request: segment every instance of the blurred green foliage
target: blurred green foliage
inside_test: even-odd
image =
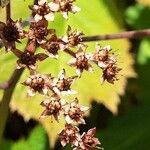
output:
[[[135,52],[136,64],[135,66],[138,77],[134,81],[134,86],[136,86],[138,90],[134,91],[138,100],[138,104],[129,108],[124,114],[117,117],[110,117],[105,129],[102,129],[97,132],[97,135],[101,141],[102,147],[106,150],[148,150],[150,146],[149,142],[150,136],[150,118],[149,120],[150,112],[150,91],[149,93],[150,85],[150,60],[150,38],[145,38],[142,40],[137,40],[136,44],[138,48]],[[85,13],[76,16],[71,18],[67,23],[72,24],[79,29],[85,31],[85,33],[90,35],[95,34],[99,32],[115,32],[119,31],[118,26],[122,26],[123,20],[118,18],[119,24],[117,21],[117,17],[118,11],[116,13],[116,7],[113,2],[113,7],[110,7],[110,3],[108,6],[106,1],[101,3],[102,8],[98,7],[104,16],[97,14],[99,11],[94,9],[95,5],[98,5],[99,1],[96,1],[94,5],[89,5],[89,7],[85,7]],[[0,146],[0,150],[48,150],[48,139],[46,135],[45,131],[40,125],[33,130],[27,139],[22,139],[16,142],[8,141],[4,141]],[[127,7],[125,14],[125,20],[128,25],[131,29],[141,29],[150,28],[150,8],[139,4],[135,4],[135,5]],[[58,15],[56,20],[56,24],[50,25],[53,27],[58,28],[58,34],[63,34],[66,27],[65,23],[63,22],[62,17]],[[55,72],[59,72],[62,62],[69,56],[64,56],[59,63],[61,65],[57,68],[49,68],[47,62],[43,64],[45,71],[52,70]],[[3,57],[1,62],[4,61],[8,61],[8,66],[12,66],[12,60],[14,61],[15,58],[8,55],[7,57]],[[84,11],[83,7],[85,2],[81,0],[80,4],[83,11]],[[87,25],[86,16],[90,21]],[[62,31],[59,27],[61,21]],[[113,25],[111,20],[113,15]],[[52,64],[56,64],[58,62],[52,62]],[[68,146],[64,149],[69,150]],[[96,28],[98,30],[94,30],[92,27]],[[103,30],[105,25],[106,30]],[[115,45],[118,41],[112,44]],[[106,23],[104,21],[107,17]],[[94,24],[97,20],[96,26]],[[120,47],[124,45],[121,43]],[[1,68],[3,72],[4,68]],[[127,98],[126,101],[130,101]],[[125,104],[124,107],[128,107]],[[30,102],[28,105],[31,106]],[[20,91],[23,89],[21,87]],[[113,9],[115,10],[113,13]],[[42,66],[40,69],[42,70]],[[24,102],[28,103],[27,101]],[[102,18],[103,17],[103,22]]]
[[[136,95],[138,99],[138,104],[135,106],[131,108],[123,115],[119,116],[115,118],[114,117],[110,118],[108,125],[108,127],[104,130],[98,132],[98,136],[101,140],[102,144],[105,149],[106,150],[140,150],[144,150],[149,149],[150,145],[149,141],[150,137],[150,117],[149,119],[150,113],[150,91],[149,93],[150,85],[150,77],[149,79],[150,73],[150,60],[146,65],[142,66],[136,65],[138,76],[139,76],[137,80],[135,80],[135,83],[138,88],[138,90],[136,93]],[[142,73],[145,72],[146,70],[146,73]]]
[[[42,126],[38,126],[34,128],[31,132],[27,139],[25,139],[23,138],[16,142],[10,141],[3,141],[1,145],[0,146],[0,150],[44,150],[48,149],[49,146],[48,139],[46,132],[43,128]]]
[[[126,18],[126,22],[129,24],[132,29],[137,29],[135,30],[144,29],[150,28],[150,18],[149,20],[150,14],[150,7],[141,5],[140,4],[136,4],[136,5],[128,7],[125,14]],[[139,64],[146,64],[148,60],[149,58],[150,60],[150,39],[144,39],[140,41],[139,42],[139,46],[140,44],[138,51],[138,55],[137,59]]]

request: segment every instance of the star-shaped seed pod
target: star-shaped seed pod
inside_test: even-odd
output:
[[[81,137],[81,141],[79,142],[79,146],[73,149],[76,150],[93,150],[91,149],[96,148],[101,149],[99,148],[101,147],[97,146],[101,144],[99,140],[97,140],[99,139],[94,137],[96,132],[96,128],[93,128],[89,130],[88,129],[87,133],[84,132]]]
[[[79,48],[80,49],[76,52],[75,57],[76,58],[72,58],[68,63],[70,66],[76,67],[76,74],[79,76],[81,76],[81,73],[85,70],[91,72],[93,71],[92,66],[89,62],[91,60],[92,56],[92,54],[87,54],[85,50],[86,50],[86,47],[84,45],[80,45]]]
[[[33,75],[29,75],[31,76],[27,78],[22,84],[29,87],[29,88],[28,92],[27,92],[29,96],[34,96],[36,92],[37,92],[44,95],[48,95],[48,91],[50,88],[50,86],[52,79],[51,75],[43,74],[36,73]]]
[[[102,47],[98,44],[96,44],[96,51],[93,56],[93,60],[99,67],[103,69],[107,67],[109,64],[113,64],[117,62],[117,61],[114,54],[110,51],[112,50],[110,46],[110,45],[103,47]]]
[[[36,5],[30,6],[30,8],[33,12],[35,15],[34,16],[35,22],[37,22],[43,19],[44,20],[50,21],[54,21],[54,13],[50,8],[49,4],[48,4],[47,0],[39,0],[38,3],[38,5]]]
[[[77,97],[74,101],[69,104],[65,106],[64,111],[65,111],[64,116],[65,114],[65,119],[68,124],[72,124],[73,122],[77,122],[79,124],[85,124],[85,120],[83,118],[85,114],[85,112],[89,110],[89,108],[84,106],[81,106],[77,103],[79,103]]]
[[[13,49],[12,51],[19,59],[17,61],[17,69],[25,68],[26,67],[30,70],[36,70],[36,63],[37,61],[41,61],[45,60],[48,56],[46,54],[42,53],[34,54],[33,52],[27,51],[23,52],[17,49]]]
[[[64,68],[60,73],[59,72],[58,78],[54,78],[52,83],[51,85],[53,92],[59,95],[61,94],[64,95],[76,94],[76,91],[72,90],[71,87],[71,86],[76,78],[77,78],[77,76],[69,77],[64,76],[66,75]]]
[[[109,64],[104,70],[103,68],[103,73],[101,79],[102,84],[105,80],[110,83],[113,84],[114,84],[114,81],[118,80],[117,76],[119,72],[120,71],[123,69],[119,68],[118,68],[116,64]]]
[[[22,23],[21,20],[14,21],[11,19],[7,21],[6,24],[2,22],[0,22],[0,39],[1,39],[3,44],[5,47],[6,51],[10,50],[14,48],[15,48],[15,42],[21,43],[20,42],[19,40],[23,38],[24,36],[24,31],[22,29],[22,25],[21,27]]]
[[[44,100],[42,103],[41,101],[41,105],[46,109],[42,112],[41,117],[49,116],[53,116],[56,121],[59,122],[59,120],[60,116],[63,111],[63,107],[65,106],[66,102],[59,97],[59,96],[55,94],[53,95],[49,98],[50,99]]]
[[[68,143],[72,144],[72,146],[74,146],[78,147],[80,139],[79,128],[77,128],[77,127],[70,124],[66,124],[64,129],[59,133],[60,140],[63,147]]]
[[[61,39],[67,44],[67,48],[70,48],[78,46],[80,43],[81,45],[82,40],[82,36],[85,35],[83,33],[76,30],[72,30],[70,26],[68,26],[67,33],[68,34]]]
[[[74,13],[76,13],[80,11],[80,8],[74,5],[73,6],[73,2],[75,2],[75,0],[53,0],[49,5],[51,9],[51,10],[56,11],[62,12],[61,13],[65,19],[68,19],[68,14],[69,12]]]
[[[37,22],[32,22],[29,30],[26,34],[26,37],[33,41],[35,41],[39,44],[41,44],[46,43],[47,39],[47,37],[50,33],[51,34],[55,33],[55,30],[54,29],[50,29],[46,28],[48,27],[48,22],[45,20],[41,20]]]
[[[47,54],[48,52],[49,57],[54,58],[58,58],[58,51],[60,50],[64,50],[65,49],[65,45],[63,41],[62,43],[62,40],[58,38],[56,34],[54,33],[53,35],[52,33],[50,39],[47,40],[47,42],[42,44],[41,47],[46,50]]]

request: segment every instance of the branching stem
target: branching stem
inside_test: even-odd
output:
[[[125,38],[130,39],[135,38],[150,37],[150,29],[144,29],[146,30],[132,31],[128,31],[120,33],[114,34],[99,35],[91,36],[87,36],[82,38],[82,42],[90,42],[94,41],[109,40],[121,39]]]
[[[5,127],[6,123],[9,113],[9,107],[10,101],[12,97],[14,90],[24,70],[24,68],[22,69],[15,69],[10,78],[7,82],[0,84],[0,88],[3,88],[4,89],[4,93],[0,104],[0,143],[2,140],[3,134]],[[11,11],[10,2],[6,7],[6,20],[8,21],[11,17]],[[34,0],[34,4],[37,4],[38,0]],[[29,42],[28,40],[27,46],[25,47],[25,51],[28,46]]]

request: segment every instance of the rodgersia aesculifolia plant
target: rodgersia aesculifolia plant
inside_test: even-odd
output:
[[[73,29],[69,25],[65,36],[57,37],[55,29],[49,29],[48,24],[55,20],[55,13],[61,13],[66,20],[68,17],[69,13],[77,13],[81,9],[74,4],[75,0],[52,0],[49,2],[46,0],[39,0],[36,5],[29,6],[30,10],[32,11],[33,17],[30,22],[30,26],[28,30],[24,30],[22,26],[22,20],[13,21],[10,17],[6,23],[0,22],[0,38],[7,52],[11,52],[18,57],[17,64],[17,69],[25,68],[29,70],[29,75],[26,80],[21,83],[29,88],[27,92],[29,96],[33,96],[37,93],[47,96],[45,100],[40,103],[43,108],[43,112],[41,112],[41,117],[49,116],[53,118],[59,123],[59,117],[63,115],[66,123],[64,129],[58,133],[62,146],[64,146],[69,142],[75,150],[91,150],[94,148],[99,148],[100,143],[98,139],[94,136],[96,131],[95,127],[87,131],[86,133],[80,134],[80,131],[77,125],[82,124],[86,124],[84,119],[85,113],[90,109],[85,106],[80,105],[79,101],[77,97],[70,103],[62,98],[65,95],[77,94],[77,91],[74,91],[71,86],[79,78],[84,77],[83,72],[87,71],[91,73],[94,71],[92,66],[95,64],[102,70],[101,80],[102,84],[105,80],[106,81],[112,84],[118,79],[117,77],[118,73],[121,69],[117,65],[117,55],[114,54],[110,46],[101,47],[97,42],[92,54],[87,52],[88,45],[82,41],[83,33]],[[50,74],[45,74],[39,73],[37,66],[40,61],[44,61],[46,59],[59,59],[59,52],[62,51],[68,54],[72,57],[68,62],[68,65],[75,68],[75,75],[70,77],[67,76],[67,71],[63,67],[62,69],[57,77],[54,77]],[[28,44],[24,52],[16,48],[16,42],[21,43],[21,39],[28,38]],[[37,51],[37,47],[40,47],[43,51],[39,53]]]

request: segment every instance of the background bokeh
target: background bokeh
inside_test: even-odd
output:
[[[102,146],[105,150],[134,150],[149,149],[150,145],[149,141],[150,137],[150,108],[150,42],[150,38],[141,38],[143,39],[125,40],[103,41],[100,42],[101,45],[106,45],[110,44],[113,48],[115,52],[119,54],[119,64],[123,70],[121,73],[120,80],[113,85],[106,83],[104,85],[100,85],[99,80],[101,72],[99,71],[97,67],[94,67],[95,71],[94,75],[84,74],[82,78],[76,83],[74,87],[79,93],[80,102],[85,105],[91,106],[90,114],[86,118],[87,125],[79,125],[81,131],[86,131],[90,128],[97,126],[97,131],[96,136],[100,139]],[[150,28],[150,0],[129,0],[125,1],[119,0],[77,0],[77,5],[83,10],[78,14],[74,15],[70,15],[70,19],[66,21],[59,15],[56,16],[55,22],[50,24],[50,27],[58,29],[57,30],[58,35],[63,35],[65,32],[68,24],[82,31],[87,35],[103,34],[120,32],[126,30],[137,30]],[[19,82],[16,89],[10,104],[11,111],[8,117],[3,139],[0,143],[0,150],[46,150],[50,149],[59,150],[63,149],[57,139],[57,133],[63,126],[63,121],[59,124],[55,122],[51,123],[50,117],[45,120],[39,121],[39,117],[42,109],[39,105],[42,99],[39,95],[33,98],[27,98],[26,93],[26,89]],[[70,75],[74,74],[74,69],[70,69],[64,62],[70,59],[70,57],[60,52],[60,60],[46,60],[39,66],[39,70],[45,73],[51,72],[55,76],[63,67],[67,69],[67,74]],[[17,58],[10,53],[6,54],[3,49],[0,49],[0,82],[8,79],[15,66]],[[13,19],[21,18],[27,19],[31,12],[29,10],[27,6],[32,3],[32,0],[25,1],[21,0],[12,0],[12,13]],[[0,9],[0,20],[3,21],[5,19],[4,10]],[[23,41],[21,45],[17,45],[21,51],[25,47],[26,41]],[[90,43],[89,46],[88,51],[93,51],[95,43]],[[24,80],[28,74],[26,70],[20,80],[20,82]],[[67,145],[64,149],[69,150],[71,146]],[[0,97],[4,93],[0,90]]]

